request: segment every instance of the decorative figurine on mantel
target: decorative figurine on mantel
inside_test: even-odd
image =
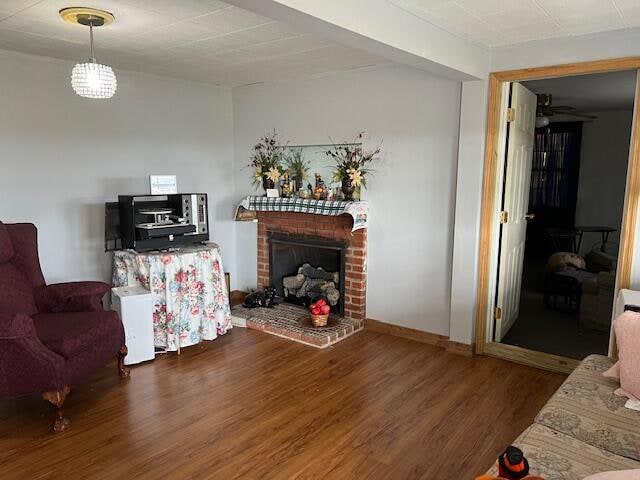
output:
[[[327,190],[325,182],[321,178],[320,174],[316,173],[315,176],[315,187],[313,191],[313,195],[316,200],[321,200],[326,199],[327,195]]]
[[[335,145],[324,153],[335,161],[336,165],[333,174],[333,181],[341,182],[345,201],[354,201],[354,192],[362,187],[366,188],[367,179],[372,173],[371,168],[365,168],[366,165],[373,161],[378,159],[382,149],[382,144],[370,151],[365,151],[362,145],[362,141],[364,137],[364,132],[360,132],[357,136],[353,144],[341,144]]]
[[[309,188],[301,187],[298,191],[298,197],[302,199],[307,199],[311,198],[311,191]]]
[[[247,166],[254,169],[253,184],[257,189],[261,184],[265,191],[276,189],[276,185],[283,173],[282,163],[284,159],[284,154],[285,146],[278,145],[277,140],[277,134],[275,130],[266,134],[260,139],[259,143],[254,146],[253,153],[250,164]]]
[[[285,198],[290,198],[292,195],[291,181],[290,180],[288,171],[285,171],[282,177],[281,190],[281,196]]]

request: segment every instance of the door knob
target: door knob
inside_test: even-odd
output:
[[[527,220],[531,220],[535,219],[535,214],[531,213],[527,213],[529,214],[525,214],[524,218]]]

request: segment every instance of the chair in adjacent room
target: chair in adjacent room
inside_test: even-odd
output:
[[[13,397],[38,393],[58,408],[54,428],[57,433],[68,429],[71,423],[63,416],[62,406],[71,388],[84,382],[116,356],[119,375],[124,378],[129,376],[129,370],[124,367],[124,358],[127,354],[123,325],[116,312],[103,310],[102,298],[109,290],[109,285],[101,282],[74,282],[47,285],[42,274],[38,255],[37,230],[33,224],[4,224],[0,221],[0,397]]]

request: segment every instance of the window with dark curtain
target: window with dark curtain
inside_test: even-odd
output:
[[[581,138],[582,134],[582,122],[553,123],[544,128],[536,130],[533,156],[529,207],[529,211],[536,214],[536,224],[541,227],[569,227],[574,225],[579,176]]]
[[[526,255],[543,259],[558,248],[550,244],[550,238],[546,229],[552,227],[574,227],[578,187],[582,130],[582,122],[562,122],[549,124],[546,128],[536,129],[532,164],[529,212],[534,214],[535,218],[527,223]],[[568,245],[563,249],[570,249]]]

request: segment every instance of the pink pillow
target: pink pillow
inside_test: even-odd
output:
[[[627,311],[614,320],[614,328],[616,340],[618,348],[619,361],[602,375],[620,379],[621,388],[615,391],[615,394],[635,399],[640,399],[640,314],[635,312]]]
[[[615,471],[599,473],[585,478],[584,480],[640,480],[640,469],[636,469],[634,470]]]

